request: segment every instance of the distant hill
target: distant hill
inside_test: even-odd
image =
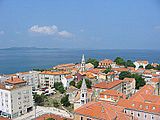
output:
[[[9,47],[11,48],[6,48],[0,49],[1,50],[50,50],[48,49],[54,50],[58,50],[62,48],[44,48],[30,47]]]

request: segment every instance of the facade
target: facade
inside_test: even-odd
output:
[[[137,60],[139,61],[135,61],[134,64],[136,67],[135,69],[137,70],[141,65],[144,69],[149,63],[149,62],[145,60]]]
[[[33,90],[36,90],[38,88],[39,82],[39,73],[41,72],[35,71],[28,71],[30,72],[25,72],[17,73],[16,76],[17,76],[21,79],[22,79],[27,82],[28,85],[32,86]]]
[[[86,85],[85,79],[83,79],[81,89],[80,90],[75,97],[74,102],[74,109],[76,109],[85,104],[91,101],[92,99],[92,92],[93,91],[89,92]]]
[[[94,96],[97,97],[99,96],[100,92],[102,92],[106,90],[115,90],[121,92],[122,92],[122,87],[123,83],[122,80],[116,80],[112,82],[101,82],[97,84],[96,84],[93,86]]]
[[[128,97],[132,96],[135,92],[136,82],[137,81],[133,78],[124,78],[123,83],[123,93]]]
[[[32,88],[31,86],[27,86],[25,81],[24,81],[19,78],[12,78],[10,79],[5,81],[5,84],[0,84],[0,114],[1,116],[5,116],[9,118],[15,118],[22,115],[27,113],[28,112],[32,110],[33,106]]]
[[[122,93],[115,90],[106,90],[102,92],[101,92],[98,98],[99,100],[104,101],[113,102],[113,103],[117,102],[121,99],[126,99],[126,96]]]
[[[64,78],[66,76],[70,75],[70,72],[64,71],[44,71],[39,74],[40,85],[41,89],[42,87],[53,88],[54,87],[54,83],[57,82],[63,82],[61,81],[63,77]]]
[[[64,87],[64,88],[68,88],[70,83],[70,82],[74,80],[74,77],[70,75],[63,77],[61,81]]]
[[[109,59],[104,59],[106,60],[103,60],[99,62],[99,66],[97,67],[102,68],[106,68],[111,67],[111,66],[113,62],[113,61]]]
[[[139,120],[159,120],[160,118],[160,97],[156,95],[154,95],[155,88],[153,86],[149,85],[146,85],[143,87],[131,97],[128,99],[123,99],[119,100],[117,105],[120,106],[124,107],[125,108],[124,111],[126,114],[131,115],[134,117],[135,117]]]

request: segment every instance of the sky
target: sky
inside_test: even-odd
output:
[[[0,48],[17,47],[29,47],[52,48],[71,48],[94,49],[160,49],[160,0],[0,0]]]

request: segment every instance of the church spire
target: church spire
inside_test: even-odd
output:
[[[83,72],[85,72],[85,59],[84,54],[82,55],[81,66],[80,71]]]
[[[81,87],[80,100],[80,104],[83,105],[87,103],[88,102],[87,93],[87,88],[86,84],[85,79],[83,79]]]

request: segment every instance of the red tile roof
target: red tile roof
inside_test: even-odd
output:
[[[18,84],[25,83],[27,82],[17,77],[12,77],[11,79],[4,81],[7,83],[14,84]]]
[[[56,120],[64,120],[64,119],[68,120],[72,120],[73,119],[66,118],[58,115],[52,114],[44,114],[44,115],[37,117],[36,120],[45,120],[49,118],[52,118]]]
[[[110,89],[122,83],[124,81],[120,80],[116,80],[112,82],[107,82],[109,83],[105,82],[101,82],[97,84],[96,84],[92,87],[97,88],[106,89]]]
[[[75,114],[77,114],[83,116],[88,116],[86,117],[102,120],[111,120],[115,119],[118,120],[116,119],[121,120],[129,120],[130,118],[130,117],[123,113],[122,114],[123,110],[123,107],[116,106],[112,105],[107,102],[97,101],[99,102],[91,102],[86,104],[75,110]]]

